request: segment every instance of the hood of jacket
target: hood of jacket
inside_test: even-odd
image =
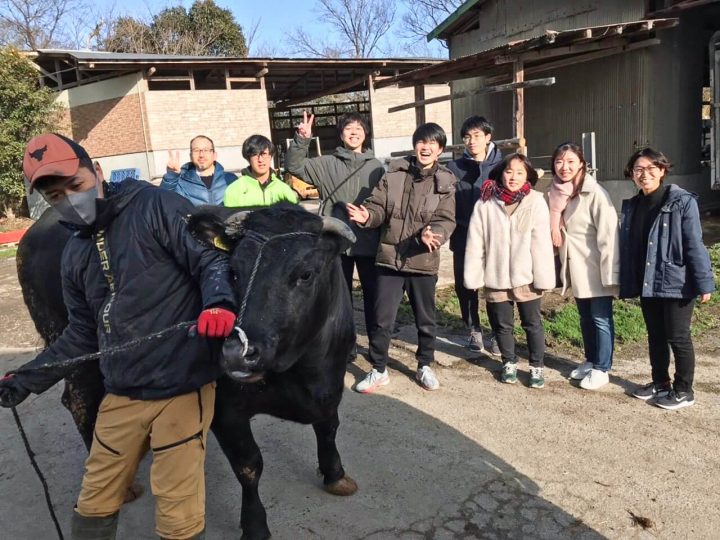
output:
[[[334,156],[344,161],[349,162],[369,161],[375,159],[375,155],[372,149],[367,149],[361,153],[355,152],[348,149],[343,146],[338,146],[333,153]]]
[[[496,165],[502,161],[503,157],[501,152],[495,143],[491,141],[488,145],[486,156],[482,161],[478,161],[475,159],[465,150],[459,161],[464,165],[465,170],[471,170],[477,167],[480,173],[485,172],[488,174]],[[483,178],[484,174],[479,174],[474,183],[478,183],[482,184],[488,178]]]
[[[434,176],[435,188],[438,193],[445,194],[449,193],[454,190],[454,186],[456,182],[456,176],[446,167],[438,162],[431,172],[422,173],[429,170],[419,168],[416,163],[416,157],[407,157],[391,161],[388,167],[388,173],[401,172],[410,173],[413,177],[426,176]]]
[[[206,187],[199,174],[195,166],[192,162],[187,162],[181,167],[180,176],[183,180],[200,185],[204,188]],[[214,163],[213,181],[223,175],[225,171],[222,165],[216,161]]]

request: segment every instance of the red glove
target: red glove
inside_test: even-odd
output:
[[[217,307],[203,310],[197,320],[197,329],[198,335],[213,338],[225,338],[229,336],[233,329],[236,318],[236,316],[232,311]]]

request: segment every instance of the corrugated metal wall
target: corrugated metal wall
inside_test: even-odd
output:
[[[509,41],[538,36],[548,29],[559,31],[624,22],[641,20],[645,17],[646,0],[577,0],[569,2],[565,0],[491,0],[484,3],[479,14],[479,29],[451,37],[450,58],[466,55],[504,44]]]
[[[556,145],[565,141],[580,141],[582,132],[596,131],[599,179],[621,178],[625,161],[634,148],[648,143],[646,134],[650,132],[649,104],[654,100],[650,56],[646,49],[587,63],[541,74],[537,76],[555,76],[556,84],[550,87],[531,88],[525,91],[526,120],[525,129],[529,157],[546,156],[551,154]],[[463,98],[454,103],[454,125],[460,126],[463,119],[472,114],[483,114],[496,124],[496,139],[512,137],[512,97],[510,93]],[[477,79],[455,83],[455,90],[464,89],[479,84]],[[546,159],[542,158],[535,166],[546,167]]]

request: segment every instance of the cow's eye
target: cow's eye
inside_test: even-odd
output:
[[[313,273],[310,271],[305,271],[299,276],[298,281],[301,282],[308,282],[312,277]]]

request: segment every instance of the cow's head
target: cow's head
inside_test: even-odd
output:
[[[283,204],[251,212],[232,213],[229,209],[205,207],[190,217],[190,228],[199,239],[229,252],[231,265],[235,278],[235,289],[238,306],[238,328],[223,344],[222,368],[235,381],[254,382],[263,378],[266,372],[281,372],[289,369],[309,348],[322,348],[337,317],[352,317],[351,310],[346,309],[350,300],[342,279],[338,256],[355,241],[355,236],[346,224],[335,218],[317,216],[297,206]]]

